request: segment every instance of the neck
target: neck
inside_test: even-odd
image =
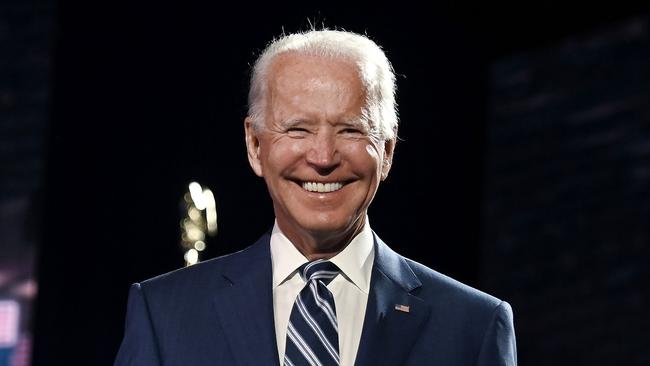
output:
[[[345,230],[338,232],[325,232],[301,230],[287,227],[278,221],[278,225],[284,234],[299,251],[310,261],[321,259],[330,259],[345,249],[355,236],[363,230],[366,220],[364,215]]]

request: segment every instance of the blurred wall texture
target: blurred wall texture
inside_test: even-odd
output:
[[[17,0],[0,1],[0,366],[29,366],[32,346],[33,309],[37,288],[35,260],[41,232],[42,196],[46,155],[46,136],[49,124],[50,108],[50,89],[52,36],[54,17],[54,1],[43,0],[28,2]]]
[[[518,54],[498,61],[491,69],[489,121],[488,119],[483,218],[483,255],[481,277],[486,289],[493,288],[511,301],[516,312],[520,361],[527,365],[616,365],[623,361],[627,365],[650,365],[650,342],[647,333],[650,328],[650,156],[650,16],[631,19],[587,35],[571,37],[554,45]]]

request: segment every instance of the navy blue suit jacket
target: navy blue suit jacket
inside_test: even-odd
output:
[[[116,366],[135,365],[197,366],[204,365],[278,365],[272,298],[272,275],[270,251],[270,235],[266,234],[250,247],[242,251],[172,272],[132,286],[129,296],[125,336],[115,362]],[[360,344],[355,365],[399,365],[484,366],[516,365],[516,350],[511,308],[507,303],[458,282],[397,254],[375,236],[375,259],[371,277],[371,285]],[[395,310],[396,305],[409,306],[409,312]]]

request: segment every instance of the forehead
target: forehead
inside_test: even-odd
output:
[[[360,77],[360,72],[356,63],[348,59],[300,53],[293,51],[289,51],[278,55],[270,63],[267,82],[270,89],[276,92],[289,90],[296,92],[308,93],[316,89],[322,89],[328,87],[337,87],[365,95],[365,88]]]

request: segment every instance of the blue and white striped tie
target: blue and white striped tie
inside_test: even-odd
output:
[[[299,366],[308,365],[312,366],[339,365],[339,349],[337,319],[335,305],[333,296],[326,286],[340,271],[332,262],[324,260],[317,260],[303,265],[299,270],[301,275],[307,284],[301,291],[297,297],[291,312],[287,333],[286,346],[284,360],[284,366]]]

